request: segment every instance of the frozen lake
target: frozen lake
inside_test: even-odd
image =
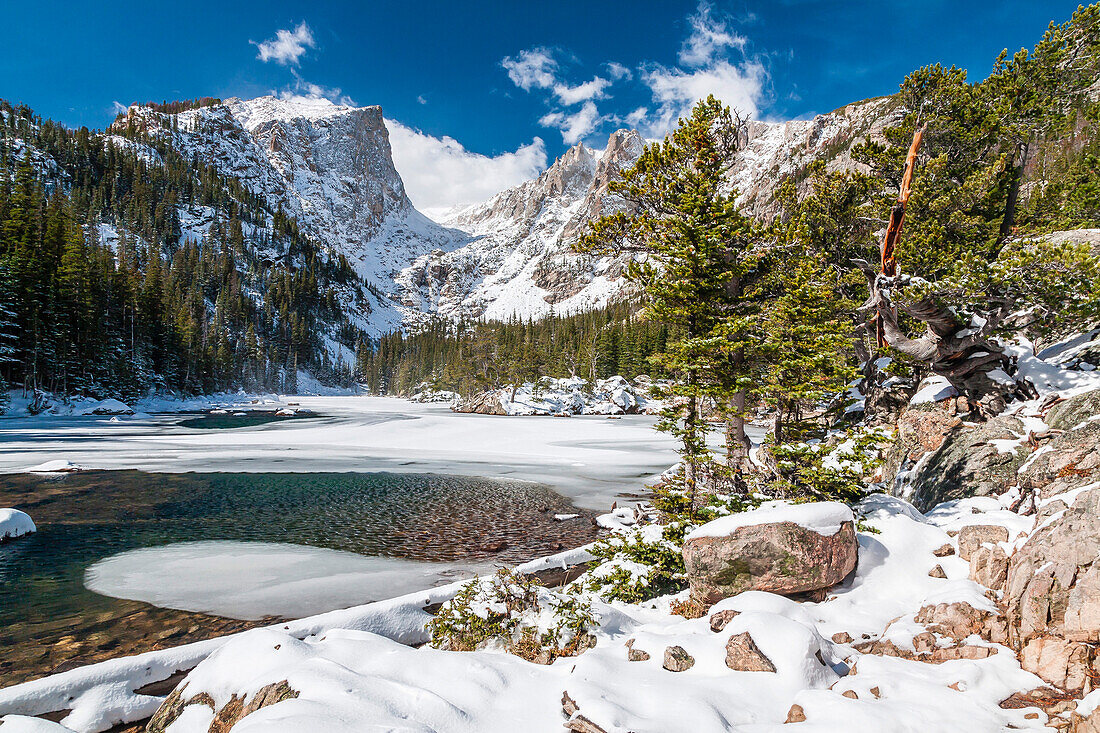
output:
[[[90,416],[82,417],[0,418],[0,473],[16,473],[51,460],[65,460],[92,469],[135,469],[153,472],[366,472],[429,473],[529,480],[549,485],[581,507],[605,511],[621,492],[640,492],[644,483],[677,461],[672,441],[652,429],[653,416],[625,416],[615,420],[599,416],[565,418],[484,416],[452,413],[445,405],[421,404],[390,398],[355,396],[286,398],[318,413],[317,418],[276,421],[227,430],[184,427],[185,418],[177,414],[111,418]]]
[[[186,615],[187,611],[241,619],[302,616],[389,596],[584,543],[595,537],[588,514],[566,523],[552,521],[556,512],[603,511],[644,491],[644,484],[677,460],[671,441],[653,430],[654,417],[507,417],[455,414],[446,407],[376,397],[295,397],[284,399],[315,413],[308,417],[274,419],[272,404],[244,405],[245,415],[145,414],[122,416],[0,418],[0,506],[24,507],[39,524],[38,534],[0,548],[0,624],[10,631],[0,669],[0,685],[69,664],[148,648],[174,629],[211,626]],[[88,470],[73,474],[26,475],[27,469],[49,462],[74,464]]]

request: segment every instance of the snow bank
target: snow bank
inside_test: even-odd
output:
[[[79,471],[84,469],[84,467],[63,459],[57,459],[44,462],[27,468],[25,472],[36,473],[63,473]]]
[[[131,407],[116,399],[97,400],[73,402],[73,415],[131,415],[135,413]]]
[[[614,376],[591,384],[583,378],[573,377],[561,379],[545,378],[536,383],[525,383],[514,390],[508,387],[491,391],[507,415],[520,416],[547,415],[615,415],[642,413],[653,414],[661,410],[661,403],[649,397],[650,379],[639,377],[635,386],[621,376]]]
[[[119,723],[137,721],[151,716],[165,698],[134,693],[135,689],[166,679],[176,672],[190,669],[241,634],[237,634],[101,662],[36,680],[0,689],[0,712],[5,730],[13,718],[64,710],[72,711],[62,722],[65,728],[84,733],[104,731]],[[268,627],[295,639],[324,635],[336,629],[365,632],[392,640],[401,645],[422,644],[430,639],[424,627],[431,617],[424,609],[428,605],[445,603],[456,595],[465,581],[456,581],[446,585],[415,592],[387,600],[335,611]],[[518,571],[529,573],[570,566],[594,559],[583,546],[519,565]],[[65,730],[56,727],[40,729],[44,731]]]
[[[1016,357],[1018,378],[1026,379],[1032,383],[1041,397],[1054,393],[1066,398],[1089,391],[1100,388],[1100,372],[1093,370],[1084,371],[1064,368],[1066,363],[1073,360],[1068,355],[1076,353],[1076,347],[1083,346],[1077,343],[1083,336],[1079,335],[1065,340],[1041,352],[1045,359],[1035,354],[1032,342],[1021,336],[1006,346],[1005,351],[1010,355]]]
[[[0,542],[21,537],[36,532],[36,526],[29,515],[19,510],[12,508],[0,508]]]
[[[461,402],[461,396],[456,392],[445,390],[423,389],[408,397],[409,401],[420,403],[446,403],[454,405]]]
[[[854,516],[850,508],[841,502],[821,502],[796,504],[780,501],[769,501],[757,509],[724,516],[698,527],[686,536],[686,540],[707,537],[723,537],[742,527],[785,522],[794,523],[825,536],[830,536],[839,531],[843,522],[854,522]]]

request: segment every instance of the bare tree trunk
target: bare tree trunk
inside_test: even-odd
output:
[[[1003,410],[1008,398],[1022,389],[1028,394],[1032,391],[991,374],[997,369],[1007,374],[1012,368],[1011,362],[1002,345],[992,339],[993,333],[1013,310],[1016,298],[991,294],[987,298],[988,314],[979,320],[964,322],[942,302],[937,294],[928,295],[909,305],[898,305],[892,296],[903,291],[909,280],[905,277],[884,277],[865,261],[855,260],[868,278],[871,295],[862,308],[875,311],[882,326],[881,334],[888,345],[917,360],[929,365],[933,373],[944,377],[987,418]],[[898,310],[925,324],[925,333],[917,338],[910,338],[899,324]]]
[[[688,399],[684,423],[685,432],[684,437],[684,472],[685,488],[690,498],[692,515],[694,515],[695,508],[697,484],[698,480],[696,469],[696,457],[691,446],[695,431],[698,418],[698,401],[696,396],[692,395]],[[694,384],[695,380],[694,373],[689,379],[689,384]]]
[[[1018,147],[1012,181],[1007,196],[1004,216],[999,233],[1002,240],[1011,234],[1015,221],[1015,213],[1017,206],[1019,194],[1024,174],[1024,167],[1027,161],[1029,150],[1029,143],[1024,143]]]

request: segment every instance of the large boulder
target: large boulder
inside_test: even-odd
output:
[[[1051,430],[1038,443],[1038,449],[1033,452],[1020,473],[1020,482],[1026,488],[1040,489],[1043,497],[1049,497],[1100,480],[1100,393],[1100,389],[1059,402],[1048,410],[1045,419]]]
[[[771,502],[757,510],[722,517],[694,530],[685,539],[683,555],[693,599],[707,605],[748,590],[758,590],[790,595],[821,591],[843,580],[856,567],[858,548],[852,511],[838,501],[793,505],[780,502]]]

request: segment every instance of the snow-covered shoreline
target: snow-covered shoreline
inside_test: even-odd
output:
[[[903,500],[879,494],[868,497],[857,511],[877,532],[859,534],[860,563],[823,603],[803,603],[754,590],[718,603],[710,614],[732,612],[734,618],[717,633],[707,619],[686,619],[671,613],[672,596],[641,604],[597,604],[596,646],[577,657],[563,657],[547,665],[532,664],[502,651],[453,652],[409,647],[426,641],[427,606],[451,600],[463,584],[456,583],[384,601],[175,648],[105,662],[0,690],[0,710],[9,715],[35,715],[69,709],[61,725],[82,733],[100,732],[119,722],[144,720],[159,708],[163,697],[134,692],[144,686],[199,665],[187,678],[191,695],[208,691],[218,709],[234,694],[249,696],[284,679],[298,698],[238,722],[241,731],[356,730],[355,720],[399,727],[419,722],[433,730],[468,731],[560,730],[562,689],[586,716],[616,731],[780,730],[788,708],[803,710],[810,730],[946,731],[965,719],[969,730],[1040,729],[1045,720],[1024,709],[1002,709],[998,703],[1013,693],[1041,686],[1040,679],[1022,669],[1011,650],[976,639],[966,643],[991,646],[987,657],[931,663],[858,652],[851,639],[880,638],[901,644],[919,629],[912,615],[932,604],[963,603],[987,612],[993,607],[961,558],[938,555],[960,523],[1006,524],[1016,531],[1022,519],[992,498],[951,502],[924,516]],[[723,655],[728,636],[747,632],[776,668],[774,673],[732,671]],[[521,565],[523,573],[566,567],[592,558],[583,547]],[[207,730],[214,710],[198,704],[171,728],[187,733]],[[694,661],[689,671],[673,672],[661,664],[663,648],[684,648]],[[632,660],[624,646],[648,652],[645,660]],[[928,574],[932,565],[942,566],[943,577]]]
[[[154,714],[164,697],[135,692],[144,686],[167,679],[177,672],[189,670],[241,634],[227,636],[92,664],[10,687],[0,689],[0,716],[36,716],[64,710],[73,711],[61,722],[69,729],[91,733],[105,730],[119,723],[143,720]],[[466,581],[457,581],[449,584],[351,608],[329,612],[269,627],[271,631],[299,638],[316,637],[335,629],[368,632],[404,645],[422,644],[429,639],[424,625],[431,618],[424,608],[452,599]],[[520,572],[531,573],[567,568],[591,560],[591,555],[582,547],[527,562],[517,567]],[[4,724],[19,723],[9,718]]]

